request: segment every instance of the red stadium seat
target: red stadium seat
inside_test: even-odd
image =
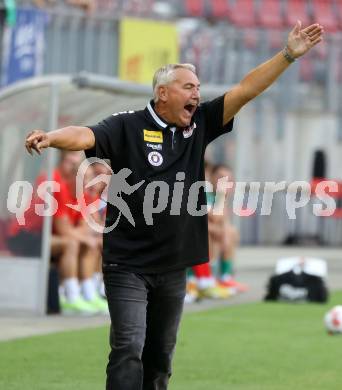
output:
[[[284,23],[282,15],[281,2],[272,0],[263,0],[259,2],[258,15],[258,22],[260,26],[267,28],[272,28],[279,29],[283,27]]]
[[[306,0],[287,0],[286,4],[285,15],[286,22],[290,27],[294,26],[297,21],[297,20],[301,20],[303,26],[305,26],[309,24],[310,23],[310,19],[308,11],[308,5]]]
[[[211,13],[214,18],[218,19],[222,19],[222,18],[226,19],[229,16],[230,12],[228,2],[228,0],[212,0],[210,1],[211,9]]]
[[[195,17],[200,17],[204,16],[204,0],[185,0],[185,8],[187,15]]]
[[[243,27],[256,27],[256,19],[254,1],[252,0],[240,0],[236,1],[235,5],[231,7],[230,14],[229,18],[235,25]]]
[[[324,29],[327,31],[334,32],[338,30],[338,21],[335,13],[333,7],[331,0],[312,0],[313,12],[313,19],[324,26]],[[341,2],[337,2],[341,4]]]

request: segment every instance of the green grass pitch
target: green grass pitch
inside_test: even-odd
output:
[[[323,317],[325,312],[334,305],[342,303],[342,292],[334,293],[327,305],[309,304],[261,303],[233,306],[196,313],[188,313],[184,315],[174,361],[174,371],[169,390],[299,390],[310,389],[325,390],[342,389],[341,361],[342,353],[342,336],[328,336],[323,326]],[[102,327],[96,329],[67,332],[0,343],[0,390],[104,390],[105,367],[108,351],[108,328]]]

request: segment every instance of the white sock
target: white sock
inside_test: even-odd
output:
[[[74,302],[80,295],[80,290],[79,283],[77,278],[66,278],[68,279],[64,279],[63,283],[65,298],[66,296],[67,301],[72,302]]]
[[[102,274],[99,272],[95,272],[92,277],[95,285],[96,290],[99,292],[100,292],[102,280],[103,280],[102,278]]]
[[[221,276],[221,280],[224,281],[228,281],[233,279],[232,275],[230,274],[225,274]]]
[[[102,280],[99,292],[101,296],[101,297],[105,297],[106,296],[105,291],[105,286],[103,281]]]
[[[90,301],[94,299],[96,295],[96,289],[95,284],[92,278],[88,278],[81,281],[81,291],[83,296],[85,300]]]
[[[216,282],[214,277],[199,277],[197,281],[197,286],[200,290],[212,287],[214,287]]]
[[[63,284],[63,281],[62,284],[59,285],[58,290],[59,296],[63,296],[67,295],[65,293],[65,288]]]

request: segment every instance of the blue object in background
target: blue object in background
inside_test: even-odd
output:
[[[41,74],[43,69],[44,47],[44,31],[47,18],[45,13],[40,10],[29,8],[31,9],[17,9],[16,20],[16,24],[12,26],[6,26],[4,31],[2,72],[1,77],[1,85],[5,86],[19,80],[35,76]]]

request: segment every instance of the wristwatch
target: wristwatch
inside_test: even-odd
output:
[[[288,48],[287,44],[282,51],[284,58],[285,56],[285,59],[290,63],[292,63],[297,59],[295,58],[289,54]]]

